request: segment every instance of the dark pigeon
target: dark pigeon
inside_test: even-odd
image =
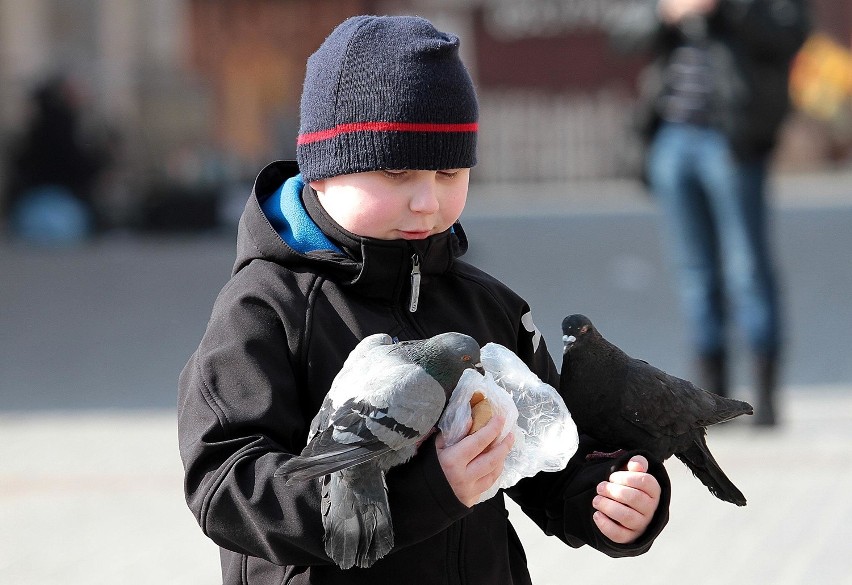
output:
[[[312,421],[307,444],[301,454],[288,460],[275,473],[288,483],[322,478],[322,519],[325,531],[325,550],[340,568],[368,567],[392,550],[394,539],[385,483],[385,471],[412,458],[420,442],[430,434],[465,369],[474,368],[483,373],[479,346],[473,338],[459,333],[445,333],[425,340],[394,342],[388,335],[378,334],[367,337],[356,346],[337,375],[319,411]]]
[[[729,420],[744,414],[753,414],[753,407],[745,402],[720,396],[706,391],[685,380],[668,374],[644,361],[630,357],[603,337],[588,318],[582,315],[570,315],[562,321],[564,349],[560,383],[561,393],[573,418],[582,432],[605,444],[622,449],[643,449],[662,461],[674,455],[683,462],[704,485],[719,499],[741,506],[746,505],[746,498],[724,473],[708,449],[705,438],[707,426]]]

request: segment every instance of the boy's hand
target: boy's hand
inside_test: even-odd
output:
[[[476,504],[481,494],[492,486],[502,472],[505,460],[514,442],[514,436],[511,432],[501,441],[496,441],[505,422],[504,416],[493,416],[486,426],[449,447],[445,445],[443,434],[439,434],[435,442],[439,461],[446,477],[456,496],[465,506],[470,507]]]
[[[661,488],[655,477],[647,473],[648,461],[644,456],[633,456],[624,470],[616,471],[611,474],[608,481],[601,482],[597,488],[597,494],[592,503],[596,511],[593,517],[595,523],[605,536],[616,543],[625,544],[633,542],[641,536],[649,525],[659,504]]]

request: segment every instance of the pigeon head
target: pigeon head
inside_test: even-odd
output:
[[[582,347],[584,343],[599,336],[597,331],[589,318],[578,313],[565,317],[562,323],[563,341],[563,354],[568,353],[571,349]]]
[[[484,375],[484,370],[481,361],[479,344],[469,335],[453,332],[440,334],[419,342],[403,342],[399,344],[405,347],[412,359],[422,367],[442,386],[449,398],[465,369],[474,369]]]

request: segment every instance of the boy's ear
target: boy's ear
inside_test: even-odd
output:
[[[324,192],[325,179],[320,179],[318,180],[310,181],[309,184],[312,189],[317,192]]]

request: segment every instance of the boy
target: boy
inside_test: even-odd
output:
[[[303,449],[311,420],[350,351],[366,336],[381,331],[401,340],[425,338],[448,330],[466,333],[482,344],[495,341],[515,351],[541,378],[558,389],[558,374],[542,340],[522,323],[530,323],[528,305],[498,280],[457,259],[468,246],[458,219],[466,202],[470,166],[475,164],[477,104],[472,82],[458,55],[458,40],[419,18],[361,16],[341,23],[309,60],[302,98],[298,164],[276,162],[261,170],[241,221],[234,274],[218,297],[204,338],[180,376],[179,433],[187,500],[205,533],[221,546],[224,583],[479,583],[492,585],[530,582],[522,546],[508,521],[502,493],[476,506],[476,500],[498,477],[512,440],[496,441],[499,420],[448,448],[439,435],[423,443],[413,459],[386,474],[396,547],[368,569],[340,569],[325,556],[317,481],[287,486],[272,476],[282,462]],[[577,547],[587,543],[614,557],[644,553],[668,520],[668,480],[661,463],[634,454],[612,461],[585,462],[593,447],[585,437],[576,456],[564,471],[528,478],[506,491],[542,529]]]

